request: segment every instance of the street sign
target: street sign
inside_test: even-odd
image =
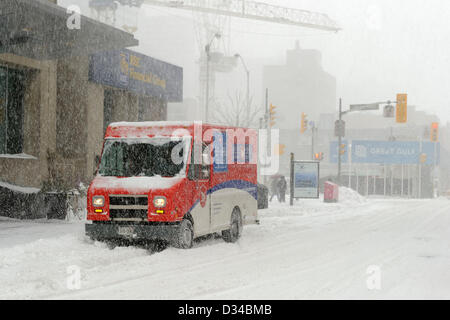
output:
[[[294,172],[293,173],[294,182],[293,180],[294,198],[301,199],[319,199],[319,170],[320,166],[319,162],[313,161],[294,161],[293,168]]]
[[[424,164],[429,165],[433,165],[436,159],[437,164],[440,160],[440,144],[437,142],[435,155],[435,143],[430,142],[406,141],[385,141],[355,140],[350,142],[351,144],[351,161],[355,164],[369,163],[384,164],[419,164],[421,161],[421,154],[426,154],[426,160]],[[330,163],[338,163],[338,144],[335,140],[330,143]],[[347,151],[342,157],[342,163],[346,163],[350,160]],[[343,141],[342,143],[348,145],[347,141]]]
[[[379,110],[379,104],[377,103],[373,104],[362,104],[350,105],[350,111],[366,111],[375,110]]]

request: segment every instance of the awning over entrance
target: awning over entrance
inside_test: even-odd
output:
[[[8,53],[40,60],[50,60],[73,56],[88,55],[100,51],[125,48],[138,45],[138,41],[130,34],[81,15],[80,29],[69,29],[66,24],[70,16],[65,9],[45,0],[0,0],[0,54]]]

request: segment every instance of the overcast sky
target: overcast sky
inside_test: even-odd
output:
[[[302,28],[250,21],[234,18],[229,20],[222,30],[225,34],[221,44],[228,54],[240,53],[247,61],[254,74],[252,88],[255,96],[261,96],[263,92],[259,78],[263,64],[283,63],[286,50],[294,46],[295,40],[299,40],[301,48],[322,50],[324,69],[337,78],[338,95],[344,99],[344,104],[371,102],[394,99],[397,93],[406,92],[409,96],[409,103],[429,112],[438,114],[443,122],[450,121],[450,74],[450,37],[449,30],[450,2],[443,0],[289,0],[273,1],[265,0],[265,2],[325,13],[338,22],[342,29],[338,34]],[[135,22],[139,28],[136,36],[140,41],[139,51],[158,58],[180,65],[185,69],[185,96],[197,95],[198,73],[196,62],[198,58],[200,47],[196,41],[197,22],[191,13],[173,9],[166,9],[144,6]],[[78,3],[85,9],[87,0],[63,0],[59,4]],[[131,13],[128,11],[118,18],[124,18]]]

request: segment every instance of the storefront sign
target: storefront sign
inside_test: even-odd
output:
[[[101,52],[91,55],[90,62],[89,79],[93,82],[130,91],[139,94],[159,98],[171,102],[181,102],[183,98],[183,68],[125,49],[121,50]]]

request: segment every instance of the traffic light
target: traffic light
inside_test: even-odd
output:
[[[439,138],[439,123],[435,122],[431,124],[431,135],[430,133],[431,142],[438,142]]]
[[[322,161],[323,159],[323,152],[317,152],[319,153],[315,153],[314,156],[314,160],[318,161]]]
[[[270,111],[269,109],[270,117],[270,127],[273,127],[274,126],[276,122],[275,121],[276,118],[275,117],[276,111],[275,110],[277,107],[271,104],[270,105]]]
[[[396,122],[399,123],[406,123],[407,121],[407,94],[397,94],[397,98],[396,115]]]
[[[427,162],[427,155],[426,153],[422,153],[421,155],[420,153],[420,162],[423,164]]]
[[[283,155],[285,152],[285,148],[287,147],[283,144],[278,144],[276,145],[275,146],[275,151],[277,155]]]
[[[335,136],[340,137],[338,136],[343,137],[345,136],[346,126],[346,125],[345,121],[341,120],[336,120],[335,123]]]
[[[302,134],[306,131],[307,131],[308,127],[308,123],[307,116],[306,114],[302,112],[301,117],[301,130],[300,130]]]
[[[341,144],[339,148],[339,154],[344,155],[346,152],[346,144]]]

